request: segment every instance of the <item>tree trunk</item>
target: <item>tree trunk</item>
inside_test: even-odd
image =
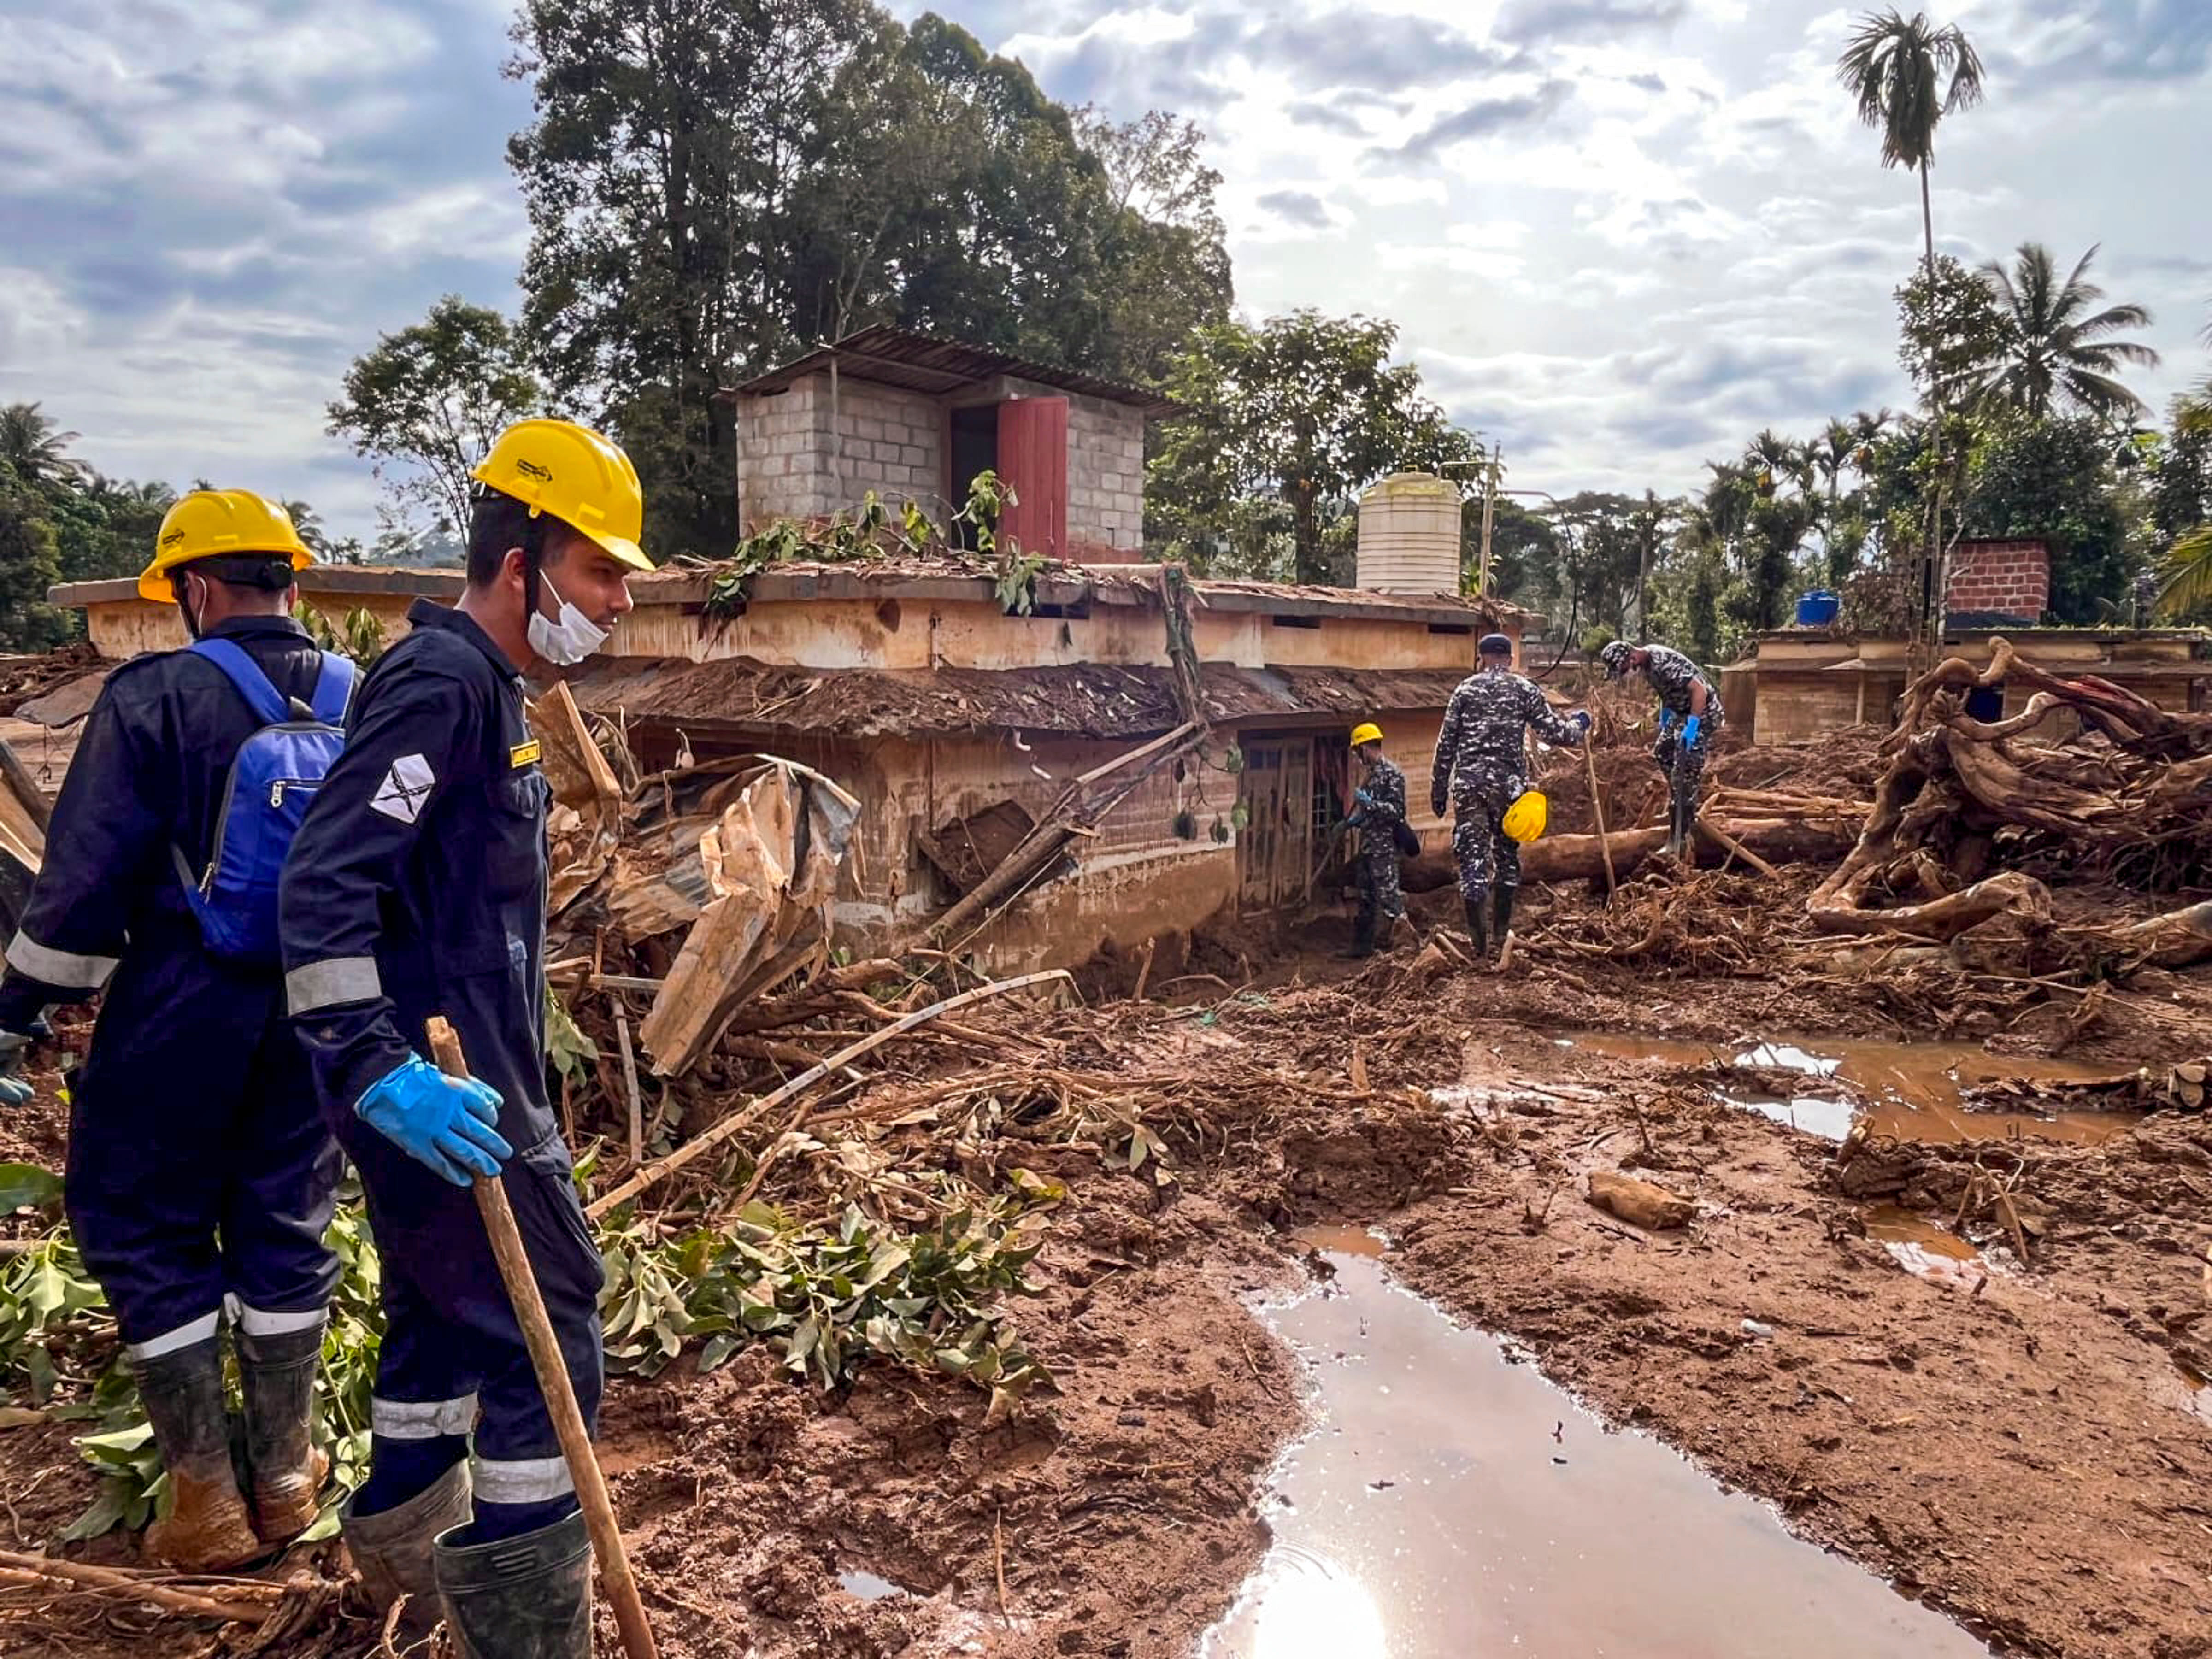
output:
[[[1545,837],[1522,848],[1522,871],[1524,883],[1603,879],[1606,850],[1610,850],[1617,879],[1626,879],[1641,863],[1662,849],[1668,832],[1663,828],[1616,831],[1603,838],[1591,833]],[[1751,852],[1771,863],[1827,861],[1841,858],[1852,847],[1856,836],[1839,823],[1780,819],[1715,820],[1715,824]],[[1449,847],[1423,853],[1401,866],[1401,881],[1407,891],[1429,892],[1452,884],[1457,879],[1455,860]],[[1715,846],[1695,842],[1696,862],[1705,867],[1718,867],[1728,856]]]
[[[1310,488],[1297,488],[1291,494],[1294,524],[1294,580],[1302,584],[1327,585],[1328,574],[1322,562],[1316,493]]]

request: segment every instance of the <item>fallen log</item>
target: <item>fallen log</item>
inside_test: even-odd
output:
[[[1543,838],[1521,849],[1523,882],[1602,880],[1608,852],[1618,879],[1626,880],[1643,862],[1662,851],[1668,837],[1665,828],[1619,830],[1606,836],[1572,835]],[[1770,864],[1827,861],[1841,857],[1851,848],[1855,836],[1839,823],[1765,819],[1718,822],[1715,828]],[[1456,865],[1449,848],[1425,852],[1402,866],[1401,882],[1407,891],[1427,892],[1452,884],[1456,879]],[[1716,846],[1692,847],[1697,863],[1716,868],[1728,854]]]

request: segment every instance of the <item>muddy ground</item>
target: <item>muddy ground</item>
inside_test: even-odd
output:
[[[1266,1471],[1303,1420],[1304,1378],[1247,1308],[1301,1279],[1294,1228],[1324,1221],[1377,1225],[1393,1238],[1392,1271],[1457,1316],[1524,1342],[1547,1373],[1613,1421],[1644,1428],[2009,1653],[2089,1659],[2179,1659],[2212,1653],[2212,1436],[2193,1382],[2212,1367],[2212,1121],[2172,1115],[2129,1124],[2096,1146],[2039,1139],[1863,1147],[1840,1175],[1836,1146],[1719,1099],[1778,1082],[1725,1063],[1749,1043],[1936,1036],[2121,1068],[2212,1053],[2212,978],[2145,972],[2081,1015],[2078,997],[2031,985],[1758,968],[1811,877],[1714,876],[1680,889],[1662,871],[1598,916],[1582,891],[1529,894],[1521,971],[1505,977],[1424,962],[1421,937],[1449,908],[1422,904],[1389,956],[1355,966],[1319,955],[1345,927],[1332,913],[1288,940],[1249,934],[1188,951],[1188,966],[1252,988],[1188,982],[1161,1000],[1061,1010],[987,1006],[972,1021],[1049,1067],[1115,1077],[1169,1142],[1175,1180],[1110,1167],[1091,1147],[1022,1148],[1020,1162],[1068,1185],[1067,1200],[1030,1224],[1042,1239],[1019,1328],[1060,1384],[991,1429],[976,1391],[876,1365],[844,1396],[806,1393],[758,1351],[702,1379],[681,1363],[655,1382],[617,1381],[605,1409],[604,1449],[647,1601],[669,1658],[1089,1654],[1173,1659],[1194,1653],[1267,1546]],[[230,1651],[204,1626],[0,1589],[0,1648],[66,1656]],[[0,1430],[1,1487],[16,1543],[35,1546],[83,1507],[93,1487],[61,1425]],[[1689,1227],[1648,1233],[1590,1206],[1586,1176],[1612,1168],[1644,1175],[1697,1203]],[[1627,963],[1590,951],[1650,902],[1687,914],[1680,936]],[[1568,1043],[1583,1031],[1706,1040],[1721,1060],[1643,1059]],[[1961,1206],[1975,1261],[1896,1252],[1881,1237],[1903,1214],[1936,1243]],[[0,1130],[0,1158],[59,1154],[58,1120],[40,1105]],[[367,1624],[330,1615],[279,1650],[337,1654],[374,1648]],[[111,1536],[78,1553],[128,1564],[132,1541]],[[2004,1180],[2017,1235],[1986,1194]]]

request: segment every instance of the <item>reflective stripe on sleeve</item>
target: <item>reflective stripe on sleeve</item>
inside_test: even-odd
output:
[[[328,1007],[374,1000],[383,995],[375,959],[362,957],[330,959],[305,964],[289,971],[286,976],[288,1009],[293,1016],[311,1014]]]
[[[124,1350],[126,1358],[133,1362],[151,1360],[215,1338],[219,1329],[222,1316],[219,1310],[141,1343],[127,1345]]]
[[[452,1400],[425,1402],[398,1401],[371,1396],[371,1428],[373,1435],[395,1440],[422,1440],[466,1434],[473,1429],[477,1412],[477,1396],[474,1393]]]
[[[564,1458],[557,1456],[516,1460],[492,1460],[471,1456],[471,1465],[473,1495],[477,1502],[514,1504],[545,1502],[571,1493],[574,1487]]]
[[[103,988],[118,967],[119,958],[64,951],[44,945],[20,929],[5,951],[7,963],[28,976],[47,984],[66,988],[96,991]]]

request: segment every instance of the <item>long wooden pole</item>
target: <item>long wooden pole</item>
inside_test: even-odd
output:
[[[1589,735],[1585,732],[1583,746],[1584,750],[1596,830],[1602,854],[1608,895],[1612,896],[1617,890],[1617,882],[1607,833],[1594,752]]]
[[[628,1659],[657,1659],[657,1648],[625,1553],[611,1498],[562,1356],[500,1176],[478,1177],[471,1188],[578,1498]],[[464,1079],[470,1075],[458,1034],[447,1018],[438,1015],[426,1024],[434,1060],[447,1075]]]

